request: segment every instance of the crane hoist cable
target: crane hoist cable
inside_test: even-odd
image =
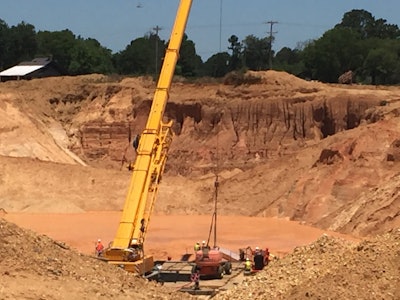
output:
[[[216,151],[215,160],[216,158],[215,169],[214,194],[213,199],[214,197],[214,209],[210,226],[208,237],[207,245],[209,244],[212,232],[214,233],[214,239],[213,244],[214,248],[217,247],[217,223],[218,195],[218,191],[220,182],[219,181],[219,174],[218,176],[219,168],[219,133],[217,128],[216,143]]]

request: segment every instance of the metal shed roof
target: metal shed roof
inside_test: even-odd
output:
[[[44,65],[18,65],[13,67],[12,67],[1,72],[0,71],[0,76],[24,76],[37,70],[44,67]]]

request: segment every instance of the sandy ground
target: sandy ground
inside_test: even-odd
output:
[[[157,259],[179,259],[183,254],[192,253],[193,243],[208,239],[211,217],[209,213],[213,182],[202,176],[214,173],[215,153],[231,153],[223,171],[219,199],[218,238],[217,245],[235,252],[248,246],[268,247],[272,254],[283,256],[297,246],[312,244],[271,263],[265,271],[217,299],[262,299],[399,299],[399,235],[396,231],[372,241],[365,240],[351,248],[342,240],[337,241],[322,235],[345,236],[288,221],[282,217],[293,218],[317,226],[363,236],[391,230],[399,225],[398,212],[400,159],[398,109],[400,104],[398,88],[354,86],[347,87],[308,82],[277,72],[266,72],[263,84],[235,87],[224,85],[175,84],[171,97],[177,110],[170,109],[171,118],[178,120],[177,113],[188,116],[182,124],[181,133],[174,138],[169,158],[171,175],[192,174],[196,179],[197,184],[178,178],[164,181],[150,225],[145,244],[146,254],[152,254]],[[128,128],[130,133],[140,132],[148,113],[147,102],[153,96],[154,84],[144,84],[138,79],[119,84],[107,81],[100,86],[98,77],[87,80],[77,77],[2,83],[0,100],[0,217],[69,245],[82,253],[93,254],[95,241],[100,237],[106,245],[115,237],[129,175],[121,172],[122,159],[127,153]],[[148,283],[130,279],[132,274],[118,274],[120,270],[63,248],[52,240],[27,233],[3,221],[0,232],[0,299],[163,299]],[[311,113],[325,110],[326,102],[339,128],[348,128],[343,124],[351,111],[355,119],[361,118],[363,125],[323,139],[318,126],[305,122],[307,140],[294,140],[287,130],[287,118],[300,111],[298,121],[314,120],[314,115],[303,115],[303,109]],[[201,122],[194,121],[193,105],[202,107]],[[390,104],[365,111],[365,104],[380,105],[382,98]],[[215,112],[221,112],[225,117],[216,125]],[[76,155],[97,168],[84,167]],[[278,216],[282,218],[256,218],[243,215]],[[261,150],[262,157],[244,156]],[[295,117],[290,128],[298,128]],[[280,102],[289,104],[281,109]],[[177,299],[175,294],[165,299]]]
[[[244,248],[248,246],[254,247],[258,246],[263,248],[268,247],[272,254],[280,256],[291,251],[296,247],[311,243],[325,233],[332,236],[339,236],[352,239],[352,237],[322,230],[283,219],[229,216],[218,216],[217,239],[217,245],[237,253],[239,248]],[[91,212],[72,214],[12,213],[6,214],[4,218],[20,226],[48,236],[56,240],[64,242],[81,252],[87,254],[93,254],[95,242],[99,237],[106,244],[112,240],[116,232],[121,213],[113,211],[105,212]],[[210,228],[211,216],[172,216],[156,215],[152,217],[145,243],[148,253],[154,255],[155,259],[166,259],[169,255],[173,259],[180,259],[183,254],[192,253],[193,246],[196,241],[207,240]],[[213,233],[209,244],[213,245]]]

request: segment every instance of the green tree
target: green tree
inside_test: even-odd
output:
[[[8,59],[9,53],[10,42],[9,39],[10,31],[8,26],[6,22],[0,19],[0,70],[4,69],[5,67],[9,65],[9,57]]]
[[[202,64],[202,61],[200,56],[196,54],[195,44],[193,41],[189,40],[186,34],[184,34],[180,50],[180,54],[179,58],[177,62],[177,66],[176,73],[183,76],[188,77],[193,77],[199,75],[200,68]]]
[[[51,31],[39,31],[36,36],[38,44],[38,49],[37,54],[41,56],[45,56],[50,57],[66,70],[68,70],[70,66],[72,58],[72,52],[77,44],[77,40],[74,34],[70,30],[66,29],[66,30],[50,32]]]
[[[21,62],[22,61],[29,60],[33,59],[37,51],[38,47],[36,39],[36,34],[34,26],[25,22],[21,22],[16,26],[11,26],[9,33],[9,47],[7,53],[8,58],[9,56],[9,64],[13,65]]]
[[[334,28],[324,33],[322,37],[305,47],[302,54],[306,70],[311,75],[311,79],[317,79],[326,82],[337,82],[337,78],[344,72],[350,70],[354,70],[361,65],[363,60],[361,43],[359,34],[347,28]]]
[[[144,75],[145,74],[154,74],[155,64],[155,51],[153,46],[150,40],[150,36],[148,35],[143,37],[135,39],[122,51],[115,55],[115,59],[116,69],[122,74]]]
[[[270,43],[269,38],[258,38],[253,35],[249,35],[244,39],[243,44],[243,49],[244,47],[243,53],[245,64],[248,69],[257,71],[264,70],[268,69]]]
[[[379,19],[375,21],[372,32],[372,36],[375,37],[382,39],[399,39],[400,37],[400,31],[397,25],[390,24],[386,24],[387,21],[384,19]]]
[[[375,38],[385,39],[387,38],[392,39],[396,39],[400,37],[400,33],[399,29],[397,25],[386,24],[387,20],[381,19],[376,20],[371,13],[365,10],[356,9],[349,12],[345,13],[341,22],[334,27],[337,28],[342,27],[351,29],[358,33],[362,39]]]
[[[203,70],[202,75],[206,76],[215,77],[217,78],[225,76],[229,71],[229,62],[231,57],[230,56],[227,52],[223,52],[212,55],[205,63],[204,63],[202,68]]]
[[[376,47],[367,47],[368,51],[363,66],[363,74],[366,76],[365,80],[374,84],[391,84],[398,83],[400,79],[399,75],[400,65],[400,41],[396,40],[390,40],[370,39],[367,44],[372,44]]]
[[[71,62],[68,69],[70,74],[85,74],[94,73],[109,74],[113,72],[113,66],[112,61],[111,50],[102,47],[98,41],[94,39],[86,39],[79,38],[76,42],[74,47],[71,52]]]
[[[232,35],[228,40],[229,44],[231,45],[227,48],[232,51],[229,63],[229,70],[232,71],[238,70],[242,68],[243,67],[242,52],[242,45],[239,41],[239,39],[236,35]]]
[[[284,47],[279,51],[276,54],[274,58],[274,69],[277,70],[285,71],[289,73],[294,74],[298,76],[302,75],[304,71],[304,66],[302,62],[301,53],[302,52],[298,49],[292,49],[288,47]]]

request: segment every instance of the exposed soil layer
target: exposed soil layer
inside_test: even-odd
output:
[[[399,267],[400,190],[398,186],[400,174],[400,87],[333,85],[304,81],[286,73],[269,71],[250,73],[253,83],[240,82],[233,85],[214,82],[173,82],[164,120],[174,120],[173,130],[175,134],[146,240],[146,251],[162,260],[171,255],[174,259],[192,251],[193,243],[208,237],[214,198],[214,183],[217,174],[220,183],[218,193],[218,246],[234,250],[248,246],[268,247],[279,260],[274,260],[265,270],[229,291],[218,295],[216,299],[400,299]],[[148,115],[156,84],[149,78],[126,78],[119,81],[100,75],[91,75],[0,83],[0,215],[4,217],[0,222],[0,299],[163,299],[190,298],[149,282],[87,256],[92,253],[95,239],[101,238],[106,242],[113,240],[131,176],[125,165],[136,158],[131,139],[142,131]],[[21,229],[8,220],[32,231]]]

